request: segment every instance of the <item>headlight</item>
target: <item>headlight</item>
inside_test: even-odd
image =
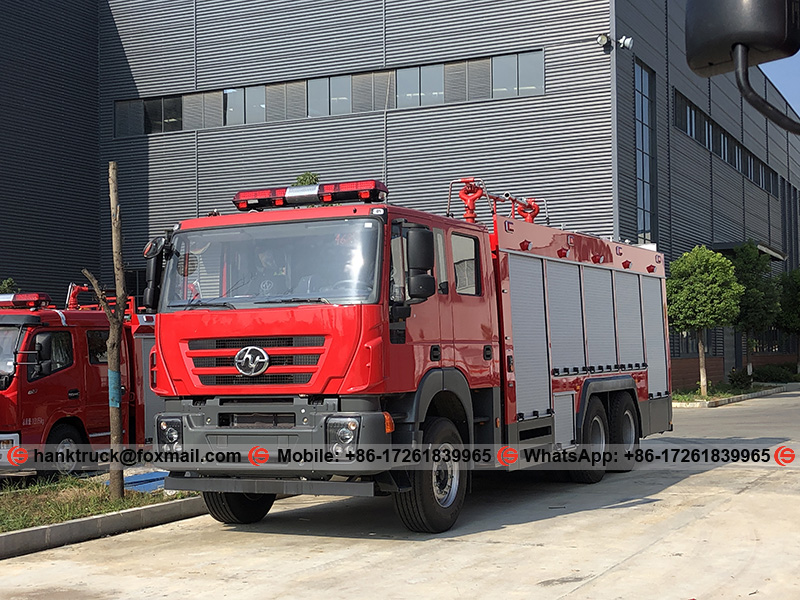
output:
[[[159,447],[164,451],[180,451],[182,448],[182,432],[183,426],[180,418],[168,417],[163,418],[159,417],[157,420],[157,439]]]
[[[328,418],[326,425],[326,441],[329,451],[333,452],[334,456],[340,456],[346,451],[353,451],[358,442],[360,429],[361,417],[355,417],[333,416]]]

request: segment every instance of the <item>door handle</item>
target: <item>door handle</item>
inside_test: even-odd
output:
[[[439,345],[433,345],[430,349],[430,360],[433,361],[437,361],[441,360],[441,349]]]
[[[121,385],[120,388],[121,395],[124,395],[126,392],[126,387],[123,385]]]
[[[80,395],[80,393],[79,389],[72,389],[68,391],[68,399],[74,400],[75,399],[79,399]]]

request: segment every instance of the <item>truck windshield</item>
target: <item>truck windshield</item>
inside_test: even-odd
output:
[[[291,303],[327,303],[342,304],[375,303],[379,296],[379,252],[382,235],[382,223],[374,217],[330,220],[290,222],[179,232],[173,236],[171,253],[167,260],[160,308],[163,313],[197,308],[228,309],[249,308]]]
[[[3,388],[3,380],[10,380],[10,376],[14,374],[14,356],[19,344],[21,337],[21,328],[14,326],[0,326],[0,388]]]

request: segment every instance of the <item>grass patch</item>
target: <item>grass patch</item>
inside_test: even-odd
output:
[[[758,386],[758,390],[753,388],[747,389],[738,388],[728,384],[719,384],[713,386],[709,385],[708,396],[701,396],[699,389],[691,390],[673,390],[672,400],[676,402],[691,402],[717,400],[750,393],[763,389],[768,389],[774,386]]]
[[[0,533],[38,526],[63,522],[74,519],[159,503],[186,495],[165,496],[162,490],[149,493],[145,493],[126,490],[123,500],[115,501],[110,500],[108,487],[104,482],[106,477],[79,478],[72,477],[64,477],[55,479],[28,479],[14,482],[8,480],[0,484]]]

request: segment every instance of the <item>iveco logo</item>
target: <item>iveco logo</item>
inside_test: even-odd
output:
[[[244,375],[253,377],[264,373],[269,365],[269,355],[261,348],[253,346],[249,346],[241,349],[235,356],[234,363],[238,371]]]

